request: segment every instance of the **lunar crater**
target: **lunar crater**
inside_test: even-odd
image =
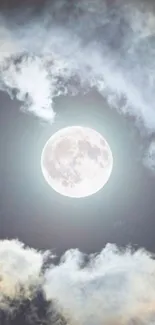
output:
[[[112,170],[113,160],[112,153],[108,144],[102,136],[93,129],[81,127],[69,127],[59,131],[49,139],[43,150],[41,161],[42,169],[44,176],[47,181],[55,190],[64,195],[76,197],[88,196],[96,192],[105,185],[109,178]]]

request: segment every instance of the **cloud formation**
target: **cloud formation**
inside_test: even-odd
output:
[[[114,245],[108,244],[100,253],[87,256],[77,250],[70,250],[65,253],[60,260],[59,264],[55,264],[53,258],[52,262],[44,264],[45,256],[48,256],[49,252],[40,253],[33,249],[26,247],[18,241],[13,241],[5,240],[0,242],[0,310],[9,312],[14,305],[14,313],[11,314],[12,319],[18,315],[21,308],[25,303],[27,307],[27,324],[31,324],[28,320],[36,315],[36,319],[43,316],[42,312],[40,315],[36,314],[37,304],[47,307],[46,316],[46,322],[49,324],[108,324],[143,324],[152,325],[155,320],[155,263],[154,256],[142,249],[135,251],[130,248],[124,249],[120,249]],[[39,298],[35,295],[38,290]]]
[[[116,1],[82,0],[72,3],[68,1],[60,0],[49,2],[39,17],[27,14],[27,19],[22,11],[7,20],[6,16],[2,15],[0,19],[0,50],[1,88],[11,93],[24,102],[25,109],[46,120],[53,121],[55,115],[53,101],[54,97],[65,94],[73,95],[82,89],[87,91],[94,87],[106,98],[110,106],[114,106],[120,113],[127,113],[134,116],[144,124],[149,133],[155,129],[154,85],[155,81],[154,68],[154,52],[155,48],[154,35],[155,18],[152,6],[147,2],[114,0]],[[71,87],[72,79],[77,78],[76,87]]]
[[[73,324],[129,324],[133,321],[138,321],[143,323],[150,324],[154,318],[155,306],[155,262],[150,254],[142,250],[133,253],[130,249],[122,251],[118,249],[115,245],[108,244],[100,254],[92,255],[87,266],[83,266],[84,259],[84,255],[77,250],[71,250],[64,255],[59,266],[46,270],[44,289],[48,299],[56,300],[58,306],[65,316]]]
[[[23,244],[16,240],[8,241],[10,240],[5,240],[0,242],[0,306],[4,303],[6,298],[13,299],[20,299],[21,295],[23,300],[23,298],[30,298],[32,292],[39,286],[41,277],[41,270],[43,262],[44,255],[39,252],[37,252],[33,249],[27,248],[25,249]]]

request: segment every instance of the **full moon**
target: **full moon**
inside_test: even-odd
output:
[[[99,191],[108,181],[112,171],[113,163],[113,159],[112,152],[107,142],[102,135],[93,129],[87,127],[75,126],[71,126],[60,130],[50,137],[42,151],[41,162],[41,168],[46,181],[55,191],[65,196],[77,198],[89,196]]]

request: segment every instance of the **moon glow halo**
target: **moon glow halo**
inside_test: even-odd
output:
[[[77,198],[89,196],[99,191],[108,181],[112,171],[113,163],[113,159],[112,152],[107,142],[102,135],[93,129],[87,127],[77,126],[72,126],[61,129],[49,138],[43,149],[41,157],[41,168],[45,179],[50,186],[57,192],[65,196]]]

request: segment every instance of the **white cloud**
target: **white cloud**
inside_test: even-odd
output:
[[[34,290],[40,285],[41,281],[41,270],[43,262],[43,254],[27,247],[25,248],[23,244],[17,240],[4,240],[0,242],[0,306],[5,305],[6,299],[19,299],[30,298]]]
[[[52,109],[52,96],[50,87],[50,81],[47,72],[41,59],[36,57],[36,58],[27,57],[22,59],[22,62],[16,64],[10,62],[6,70],[2,74],[5,85],[8,89],[17,89],[17,98],[22,101],[26,101],[26,96],[28,96],[27,101],[27,109],[31,112],[44,119],[45,120],[53,120],[55,115]]]
[[[135,251],[129,248],[122,250],[114,245],[108,244],[100,253],[87,256],[75,249],[66,252],[62,257],[58,265],[54,265],[54,259],[45,267],[44,262],[49,252],[42,253],[24,246],[22,243],[16,240],[5,240],[0,242],[0,309],[4,310],[12,308],[10,303],[15,300],[17,309],[20,308],[20,301],[27,299],[33,302],[35,296],[38,288],[43,290],[45,297],[51,304],[51,324],[58,317],[66,319],[68,324],[108,324],[119,324],[124,325],[136,322],[141,324],[151,325],[155,320],[155,261],[153,255],[142,249]],[[50,316],[50,309],[48,314]]]
[[[146,129],[149,134],[155,131],[155,105],[154,101],[155,69],[154,59],[155,45],[154,36],[155,14],[151,5],[137,1],[130,2],[121,0],[111,2],[105,1],[87,1],[81,0],[71,5],[68,1],[58,0],[48,4],[42,15],[25,20],[23,24],[17,23],[17,15],[8,20],[3,16],[0,20],[0,44],[1,52],[0,59],[1,81],[1,88],[9,93],[16,93],[16,97],[24,102],[24,109],[47,121],[53,122],[55,117],[54,106],[54,98],[63,94],[73,95],[82,89],[88,90],[94,87],[106,98],[110,106],[115,107],[119,113],[132,115],[139,121],[137,125]],[[77,88],[72,91],[68,84],[71,84],[74,77],[78,77]],[[20,12],[21,17],[25,14]]]
[[[155,312],[155,262],[150,254],[143,250],[133,252],[129,249],[122,251],[118,249],[115,245],[108,244],[100,254],[92,256],[88,265],[81,268],[82,261],[84,261],[84,255],[78,251],[72,250],[66,253],[61,262],[57,267],[53,267],[46,272],[44,288],[47,298],[55,301],[56,305],[71,324],[132,324],[132,321],[139,321],[150,325],[154,318]]]

